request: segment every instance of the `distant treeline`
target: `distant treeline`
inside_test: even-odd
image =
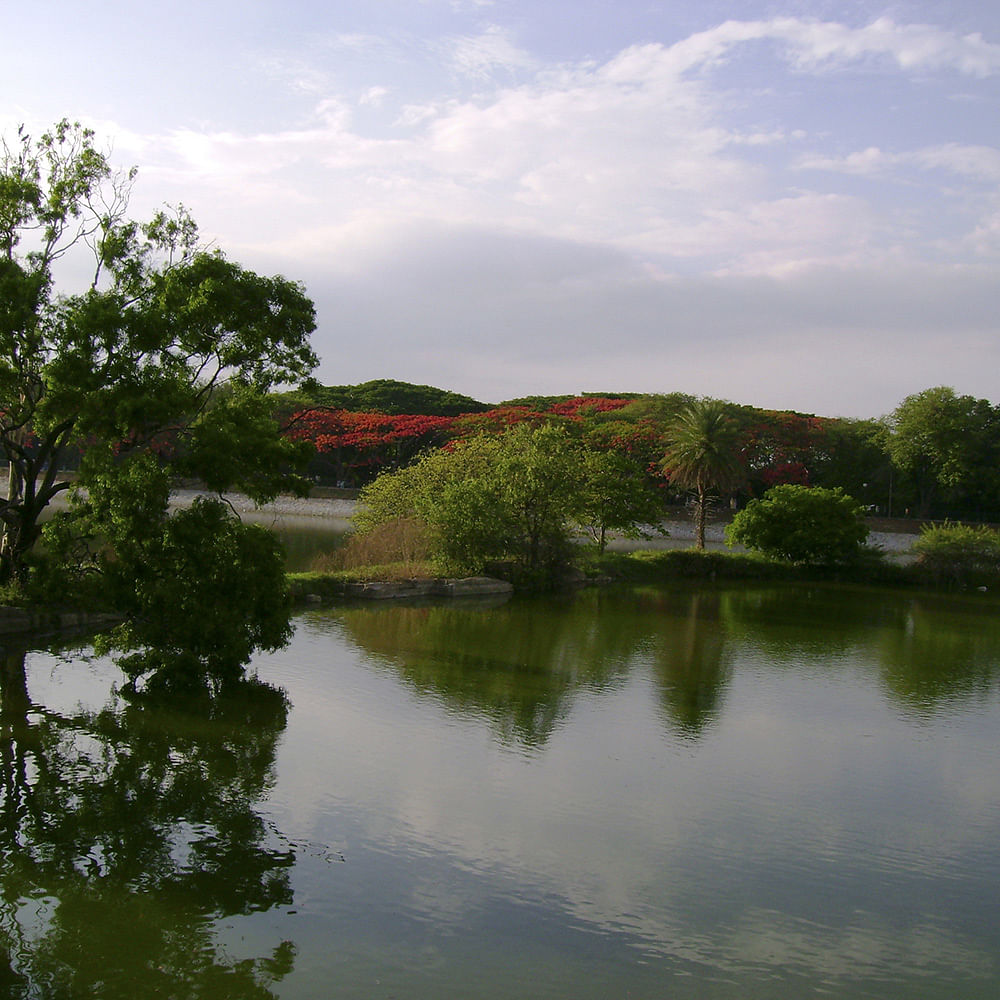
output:
[[[747,477],[732,499],[738,505],[780,483],[842,488],[873,512],[885,515],[1000,521],[1000,406],[938,386],[907,397],[889,416],[867,419],[833,418],[726,402],[730,416],[739,429],[739,455]],[[303,390],[275,397],[290,436],[312,442],[316,450],[309,473],[318,482],[348,486],[363,486],[380,472],[409,464],[418,454],[480,432],[498,433],[520,422],[559,422],[595,450],[615,450],[631,457],[663,489],[665,501],[681,501],[664,481],[662,463],[667,433],[678,413],[695,398],[680,392],[661,394],[619,393],[520,397],[492,405],[435,387],[388,380],[377,380],[354,386],[307,385]]]

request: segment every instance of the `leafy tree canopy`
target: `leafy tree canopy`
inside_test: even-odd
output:
[[[863,519],[863,511],[856,501],[840,489],[810,488],[791,483],[772,487],[761,499],[753,500],[742,510],[738,512],[726,530],[727,545],[743,544],[768,556],[793,562],[826,565],[848,562],[859,554],[868,536],[868,529]]]
[[[373,411],[391,415],[410,414],[441,416],[455,416],[465,413],[481,412],[489,408],[487,404],[457,393],[425,385],[414,384],[388,379],[377,379],[357,385],[331,386],[312,385],[309,392],[315,405],[338,409],[364,412]]]
[[[207,509],[172,523],[164,500],[170,477],[161,469],[203,481],[213,491],[239,487],[259,502],[302,484],[293,471],[310,449],[281,435],[265,396],[274,387],[304,380],[317,361],[307,339],[314,327],[314,308],[301,286],[282,277],[263,277],[199,245],[196,225],[183,209],[159,212],[146,223],[128,217],[128,200],[136,172],[116,173],[88,130],[64,120],[36,140],[23,129],[0,149],[0,448],[10,467],[7,496],[0,500],[0,582],[28,579],[32,552],[41,534],[40,516],[52,499],[72,485],[60,473],[70,455],[84,454],[71,512],[54,530],[55,549],[67,556],[73,538],[99,537],[109,549],[88,561],[78,555],[77,568],[140,570],[127,547],[147,543],[154,568],[169,560],[167,539],[200,524],[202,536],[241,534],[225,517],[207,517]],[[90,278],[79,286],[59,284],[66,275],[79,274],[85,264]],[[192,594],[205,577],[187,579]]]
[[[885,447],[894,465],[906,475],[915,490],[918,510],[921,516],[928,516],[939,497],[948,503],[977,507],[985,500],[990,508],[996,508],[1000,494],[1000,408],[993,407],[988,400],[957,394],[951,387],[939,386],[908,396],[888,418]]]

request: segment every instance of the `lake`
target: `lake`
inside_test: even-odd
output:
[[[253,662],[257,681],[208,709],[124,705],[113,690],[122,677],[110,663],[79,649],[6,653],[3,681],[0,996],[18,998],[167,996],[181,998],[671,998],[996,998],[1000,993],[1000,607],[991,594],[953,597],[830,586],[699,587],[597,590],[503,602],[349,606],[301,614],[291,646]]]

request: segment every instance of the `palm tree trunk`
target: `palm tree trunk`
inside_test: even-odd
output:
[[[699,490],[697,496],[696,525],[696,548],[704,551],[705,547],[706,518],[707,504],[707,493],[703,490]]]

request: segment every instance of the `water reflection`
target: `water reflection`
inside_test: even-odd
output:
[[[286,724],[288,704],[282,692],[257,681],[247,681],[195,711],[189,706],[123,706],[114,702],[99,710],[58,711],[30,700],[23,651],[7,651],[3,654],[0,793],[2,893],[0,900],[0,986],[9,998],[180,996],[265,999],[292,967],[295,949],[290,941],[278,942],[264,955],[235,958],[216,939],[215,920],[265,910],[291,901],[290,871],[295,855],[264,822],[254,807],[274,781],[275,746]]]
[[[1000,605],[992,598],[904,592],[886,592],[856,587],[827,586],[727,589],[720,594],[719,624],[731,643],[740,645],[743,658],[754,658],[772,668],[801,669],[803,663],[814,663],[828,670],[847,664],[874,663],[885,689],[904,708],[922,713],[988,698],[1000,673]]]
[[[501,738],[528,747],[544,746],[578,693],[620,684],[637,664],[648,664],[657,685],[665,720],[676,735],[697,738],[716,718],[737,657],[779,668],[814,662],[826,669],[860,659],[879,664],[883,684],[905,707],[922,711],[989,694],[1000,669],[1000,616],[983,616],[984,601],[964,601],[939,595],[888,594],[863,589],[815,586],[760,588],[651,588],[631,590],[591,590],[565,597],[512,601],[498,608],[486,604],[362,607],[345,610],[339,618],[356,644],[381,663],[389,663],[417,690],[436,693],[457,710],[486,714]]]
[[[824,990],[837,996],[993,997],[998,979],[995,888],[999,874],[1000,793],[994,755],[1000,637],[986,605],[930,597],[846,588],[679,587],[588,591],[570,597],[515,600],[500,608],[373,606],[309,613],[302,626],[323,662],[310,696],[319,740],[337,711],[336,733],[301,786],[338,787],[337,833],[356,827],[336,891],[366,866],[353,898],[359,900],[384,875],[408,920],[387,918],[387,939],[408,945],[407,960],[429,939],[435,948],[415,987],[402,975],[396,986],[408,996],[446,995],[482,967],[506,979],[470,992],[480,996],[798,997]],[[932,689],[922,680],[948,648],[936,632],[974,633],[952,641],[958,660]],[[911,689],[933,706],[963,706],[925,721],[899,709]],[[308,768],[312,744],[301,747],[295,764]],[[517,955],[508,974],[499,967],[500,955]],[[446,973],[447,960],[460,964],[456,979]],[[379,844],[367,860],[358,845]],[[885,681],[898,668],[895,690]]]
[[[957,599],[943,604],[935,599],[915,598],[908,602],[901,615],[901,627],[880,635],[879,652],[883,682],[887,690],[907,708],[922,713],[986,698],[992,690],[1000,669],[1000,613],[989,616],[982,615],[983,601],[968,602]]]
[[[656,632],[656,646],[653,662],[654,674],[659,685],[661,703],[668,720],[678,733],[685,737],[696,737],[717,716],[723,692],[731,673],[733,658],[733,645],[728,625],[724,617],[724,603],[719,592],[713,590],[697,591],[675,596],[675,612],[671,618],[661,619],[662,628]]]
[[[628,629],[628,623],[594,613],[599,600],[552,598],[527,602],[514,600],[497,607],[494,602],[421,606],[361,607],[346,610],[339,616],[352,640],[377,662],[389,664],[417,691],[433,693],[457,710],[485,715],[501,739],[536,748],[544,745],[568,710],[574,694],[582,689],[601,689],[621,677],[642,636]]]
[[[486,714],[502,739],[538,748],[548,740],[579,692],[603,690],[622,683],[636,663],[650,663],[668,725],[680,736],[695,737],[715,718],[731,668],[732,651],[723,598],[718,591],[685,590],[589,590],[570,596],[509,602],[499,609],[483,605],[356,607],[339,615],[352,639],[378,662],[389,663],[417,690],[436,693],[458,710]]]

